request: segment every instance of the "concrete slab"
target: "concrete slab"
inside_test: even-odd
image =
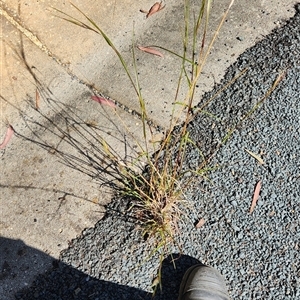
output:
[[[104,213],[103,205],[110,200],[111,192],[99,187],[99,182],[88,176],[99,175],[95,166],[86,164],[90,162],[85,152],[87,148],[95,155],[98,145],[91,142],[91,136],[103,130],[107,133],[115,151],[122,157],[138,150],[122,126],[122,120],[137,139],[141,139],[141,121],[130,112],[139,109],[137,98],[116,56],[100,36],[72,25],[56,17],[52,6],[82,19],[76,10],[64,1],[13,1],[0,1],[1,19],[1,109],[0,134],[4,135],[7,123],[11,123],[17,132],[36,142],[14,137],[6,149],[1,151],[1,170],[0,195],[1,207],[0,236],[16,240],[21,239],[28,245],[57,258],[61,249],[85,228],[93,225]],[[159,45],[180,53],[182,47],[183,17],[183,4],[170,0],[165,9],[147,19],[139,12],[140,8],[148,9],[153,5],[153,1],[134,2],[127,0],[121,4],[116,1],[74,1],[84,12],[96,21],[111,38],[132,69],[132,36],[134,27],[135,39],[134,46]],[[235,60],[237,56],[294,13],[293,5],[297,1],[258,1],[253,6],[242,0],[234,4],[210,56],[197,90],[196,99],[221,79],[226,68]],[[163,127],[168,126],[181,63],[179,59],[166,52],[163,59],[136,50],[140,82],[150,118]],[[90,99],[92,92],[91,85],[99,91],[130,110],[117,109],[119,118],[110,107],[102,107]],[[211,29],[215,28],[230,0],[214,2],[211,19]],[[52,147],[57,147],[63,154],[58,158],[49,147],[45,152],[37,142],[41,141]],[[74,124],[84,124],[84,136],[74,135]],[[40,111],[35,110],[36,90],[40,96]],[[72,164],[73,168],[62,165],[61,161]],[[133,151],[124,145],[124,136]],[[180,95],[185,96],[183,89]]]
[[[0,232],[1,236],[24,240],[30,246],[35,247],[57,258],[61,249],[67,247],[67,242],[77,235],[85,228],[92,225],[103,216],[103,206],[111,197],[111,191],[106,188],[99,188],[100,181],[90,179],[86,174],[106,180],[100,172],[101,166],[91,166],[88,157],[81,154],[89,148],[93,153],[89,153],[95,160],[95,152],[99,146],[100,134],[110,144],[114,146],[114,152],[122,158],[133,156],[133,151],[140,151],[135,145],[137,140],[141,139],[141,121],[135,116],[119,108],[102,107],[91,99],[92,92],[90,88],[80,82],[75,76],[71,76],[63,67],[16,30],[11,23],[5,21],[3,25],[2,54],[2,74],[4,80],[1,89],[1,133],[4,137],[6,124],[12,124],[17,134],[9,145],[1,154],[1,221]],[[80,128],[82,135],[76,135],[74,123]],[[36,93],[39,93],[39,110],[36,109]],[[60,157],[57,157],[50,147],[60,151]],[[42,150],[38,143],[42,143],[47,151]],[[35,141],[24,140],[21,136]],[[73,168],[62,165],[61,161]],[[131,145],[124,145],[125,140]],[[95,147],[90,147],[93,141]]]
[[[59,59],[61,63],[83,82],[94,85],[101,92],[134,110],[139,111],[138,101],[130,83],[114,53],[106,44],[103,38],[92,32],[79,28],[56,17],[58,13],[51,10],[51,6],[57,8],[81,20],[85,19],[68,3],[57,1],[46,1],[40,2],[28,1],[24,3],[13,0],[9,5],[11,14],[17,16],[20,24],[25,24],[29,31],[38,37],[42,44],[51,50],[53,56]],[[100,3],[76,1],[73,3],[78,6],[104,30],[122,54],[132,70],[132,33],[134,27],[135,37],[135,45],[159,45],[180,53],[182,48],[183,22],[183,6],[175,1],[168,2],[165,9],[147,19],[144,14],[138,12],[140,8],[150,8],[153,3],[149,0],[142,3],[132,3],[123,0],[121,5],[115,1],[109,1],[102,5]],[[283,4],[279,1],[270,2],[260,1],[251,6],[245,1],[236,1],[225,23],[205,68],[197,90],[198,96],[210,89],[214,82],[219,82],[223,75],[226,68],[233,62],[237,56],[260,39],[283,20],[293,15],[293,5],[296,1],[289,0]],[[138,67],[143,95],[148,106],[149,116],[157,123],[166,127],[169,123],[169,118],[174,100],[181,60],[166,52],[163,59],[137,51]],[[223,13],[230,1],[214,2],[210,23],[212,31],[216,28]],[[182,91],[181,98],[186,94]]]

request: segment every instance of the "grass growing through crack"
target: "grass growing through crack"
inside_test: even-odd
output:
[[[189,135],[187,126],[196,113],[203,110],[213,98],[195,109],[194,102],[195,88],[206,61],[222,25],[233,2],[231,2],[210,42],[207,41],[208,24],[212,1],[206,0],[202,1],[197,15],[194,19],[194,24],[190,24],[190,2],[186,0],[184,6],[184,26],[183,53],[179,54],[160,46],[158,47],[180,58],[182,62],[170,125],[162,142],[155,148],[147,141],[152,140],[152,132],[148,122],[147,108],[142,94],[138,76],[138,68],[133,47],[132,52],[134,71],[130,72],[126,61],[109,38],[96,23],[77,7],[73,5],[75,9],[79,11],[85,19],[85,23],[60,11],[64,15],[64,19],[78,26],[94,32],[102,36],[118,57],[136,93],[140,109],[142,123],[143,143],[137,142],[140,154],[136,158],[135,162],[127,161],[120,163],[119,157],[112,151],[112,147],[102,138],[102,149],[106,155],[105,159],[113,162],[120,176],[121,191],[134,199],[134,212],[143,225],[143,236],[155,241],[153,252],[159,252],[162,261],[178,230],[177,222],[183,216],[180,208],[184,200],[184,188],[189,184],[189,180],[183,182],[182,178],[185,173],[184,164],[188,145],[193,143]],[[267,93],[240,122],[245,121],[271,93],[281,80],[281,74]],[[195,174],[202,174],[206,170],[205,159],[203,159],[204,163],[194,170],[187,170]],[[185,99],[180,99],[178,90],[187,83],[188,87]],[[238,125],[231,128],[220,144],[224,144],[231,136]],[[174,128],[184,117],[180,131],[174,135]],[[137,172],[142,161],[147,163],[147,168],[142,172]],[[245,69],[239,76],[244,75]],[[230,83],[222,89],[227,87]]]
[[[83,14],[88,20],[88,25],[77,20],[71,20],[74,24],[96,32],[104,37],[108,44],[114,49],[131,81],[139,102],[143,125],[144,144],[139,144],[141,155],[136,161],[145,159],[147,163],[147,172],[141,173],[133,172],[133,167],[129,164],[119,169],[123,177],[123,189],[124,193],[136,199],[136,213],[143,224],[143,235],[153,239],[156,243],[153,251],[160,251],[162,259],[170,243],[174,242],[174,237],[178,231],[177,224],[182,215],[180,208],[184,200],[184,190],[186,182],[181,182],[185,171],[183,167],[186,155],[187,146],[192,142],[186,127],[193,117],[195,87],[209,53],[225,18],[225,14],[211,41],[207,43],[207,36],[208,24],[211,1],[202,1],[198,14],[193,25],[190,24],[189,7],[189,2],[185,0],[183,50],[180,54],[168,51],[181,58],[182,63],[178,80],[178,91],[183,84],[188,83],[188,88],[185,99],[181,99],[178,92],[174,101],[174,108],[168,132],[156,149],[151,149],[148,143],[149,134],[147,110],[139,84],[135,54],[133,49],[134,74],[132,75],[122,57],[110,41],[95,23]],[[237,126],[248,118],[266,99],[274,90],[282,79],[284,73],[279,75],[265,95],[239,122],[228,131],[221,144],[225,143],[232,135]],[[173,132],[174,127],[182,120],[182,115],[184,120],[180,130],[174,137]],[[206,165],[201,165],[197,170],[189,170],[199,175],[205,169]],[[208,102],[199,107],[197,111],[204,109]],[[192,35],[192,41],[188,38]],[[151,150],[155,150],[152,156]]]
[[[147,108],[142,94],[138,76],[138,67],[136,62],[134,46],[132,52],[134,71],[131,73],[125,60],[114,44],[101,28],[79,8],[73,4],[71,5],[84,17],[85,21],[81,21],[57,9],[55,10],[63,15],[61,18],[80,27],[94,32],[102,36],[108,45],[112,48],[122,65],[136,94],[138,100],[142,122],[143,142],[137,142],[139,152],[134,163],[125,161],[121,163],[119,157],[112,151],[112,147],[102,138],[102,147],[106,159],[112,162],[117,166],[120,177],[121,191],[134,199],[134,210],[137,216],[142,223],[144,237],[150,238],[155,241],[154,250],[162,253],[166,252],[170,243],[174,242],[174,237],[178,229],[177,224],[182,215],[180,205],[184,200],[184,188],[188,183],[182,183],[182,178],[185,173],[183,166],[185,160],[187,145],[194,142],[190,139],[187,127],[193,115],[195,88],[206,61],[223,23],[234,0],[230,4],[214,34],[211,41],[207,42],[207,37],[212,0],[202,0],[198,12],[194,17],[194,21],[191,25],[191,12],[189,0],[184,0],[184,22],[183,53],[179,54],[165,48],[159,47],[178,57],[182,60],[176,95],[169,128],[164,138],[159,145],[154,146],[149,144],[149,140],[152,140],[152,130],[148,122]],[[179,88],[186,83],[188,87],[185,99],[179,99]],[[174,136],[173,131],[175,126],[181,122],[183,116],[184,122],[179,133]],[[197,170],[190,170],[195,174],[202,174],[206,167],[203,163]],[[145,172],[137,172],[140,168],[141,162],[145,162],[147,166]],[[192,53],[190,58],[188,53]]]

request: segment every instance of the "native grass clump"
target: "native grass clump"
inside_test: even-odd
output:
[[[63,15],[63,19],[85,29],[92,31],[101,36],[117,56],[135,92],[140,109],[139,114],[142,124],[142,142],[136,140],[136,145],[138,149],[134,158],[126,161],[113,151],[113,146],[108,143],[104,137],[100,137],[101,159],[112,169],[117,183],[116,188],[122,195],[131,198],[130,212],[139,221],[144,239],[150,241],[152,249],[149,257],[158,252],[160,259],[160,266],[154,287],[154,293],[161,280],[161,266],[166,254],[170,253],[169,246],[176,244],[175,235],[179,233],[178,221],[182,219],[184,214],[183,208],[190,204],[185,198],[185,191],[195,176],[204,176],[209,171],[214,169],[209,163],[212,156],[207,158],[203,156],[202,152],[189,136],[188,125],[197,113],[204,112],[204,108],[219,94],[247,71],[246,68],[223,87],[211,98],[199,106],[195,106],[194,100],[195,90],[206,62],[222,26],[234,1],[231,1],[209,41],[208,39],[209,19],[213,0],[202,0],[196,13],[189,0],[184,0],[182,53],[177,53],[161,46],[149,47],[136,46],[140,50],[158,56],[163,56],[159,50],[164,50],[181,59],[177,89],[175,95],[175,99],[170,99],[173,104],[172,115],[167,132],[159,143],[150,143],[155,139],[151,127],[151,122],[148,118],[147,106],[142,94],[138,74],[138,68],[133,39],[132,56],[133,74],[129,71],[128,64],[110,39],[93,20],[72,3],[72,6],[84,17],[85,23],[61,11],[55,10]],[[278,76],[273,84],[267,92],[257,103],[236,125],[229,129],[217,147],[215,152],[228,141],[237,127],[253,114],[275,89],[284,76],[284,72]],[[188,169],[185,164],[186,155],[190,145],[199,151],[202,161],[195,169]],[[147,11],[140,11],[146,14],[147,18],[165,8],[162,2],[157,2]],[[93,100],[109,106],[114,107],[114,103],[107,99],[92,95]],[[184,99],[179,99],[178,92],[182,87],[187,87]],[[202,219],[196,226],[201,226]],[[121,117],[117,115],[121,121]]]
[[[154,250],[163,249],[165,251],[170,243],[174,242],[174,237],[178,230],[177,224],[182,215],[181,204],[185,201],[184,188],[187,184],[182,182],[182,177],[187,172],[183,168],[187,145],[194,142],[189,138],[187,127],[193,116],[195,88],[206,61],[223,23],[234,0],[232,0],[227,10],[221,20],[210,41],[207,41],[208,23],[212,4],[212,0],[202,0],[197,13],[193,12],[194,16],[193,23],[191,24],[189,0],[184,0],[184,9],[183,25],[184,31],[182,43],[182,53],[177,53],[162,47],[157,47],[177,56],[182,60],[178,85],[185,81],[187,87],[185,99],[174,99],[174,108],[169,128],[162,141],[153,148],[148,142],[153,138],[147,115],[147,108],[141,90],[138,78],[138,67],[133,46],[132,52],[134,71],[133,75],[129,69],[127,63],[112,41],[99,26],[80,9],[72,3],[72,5],[83,17],[85,21],[81,21],[59,10],[55,10],[61,14],[61,18],[78,26],[102,36],[106,42],[113,50],[123,67],[136,94],[140,109],[140,117],[142,122],[143,142],[137,142],[139,149],[139,153],[133,162],[125,161],[120,162],[120,158],[112,152],[113,147],[106,142],[105,138],[102,139],[102,147],[103,159],[107,160],[115,166],[118,174],[119,189],[124,195],[129,196],[133,199],[133,210],[137,218],[141,221],[143,237],[155,240]],[[149,11],[144,11],[148,17],[164,8],[163,4],[156,2]],[[160,52],[156,48],[138,47],[143,51],[160,56]],[[193,174],[201,174],[206,166],[202,165],[196,170],[192,170]],[[181,129],[175,136],[173,133],[174,127],[181,122]],[[95,96],[93,100],[98,102],[109,101]],[[146,168],[141,170],[141,160],[146,164]],[[106,102],[107,105],[113,106],[112,102]],[[188,57],[188,53],[192,53],[192,57]]]

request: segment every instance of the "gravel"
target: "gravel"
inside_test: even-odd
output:
[[[154,299],[176,299],[180,281],[186,269],[199,261],[215,267],[224,275],[232,299],[300,299],[300,116],[300,3],[296,15],[282,27],[275,30],[239,57],[236,63],[229,68],[221,84],[204,96],[203,101],[210,98],[216,91],[244,69],[249,70],[223,92],[206,108],[209,114],[197,114],[189,126],[190,136],[203,151],[206,157],[213,153],[228,130],[237,124],[266,93],[281,72],[286,70],[286,74],[278,87],[249,118],[237,127],[229,141],[217,152],[211,163],[216,169],[208,175],[210,180],[196,179],[187,192],[190,203],[179,226],[181,233],[177,238],[178,245],[171,247],[162,267],[162,289]],[[159,257],[157,253],[150,257],[151,242],[142,240],[138,223],[128,212],[130,200],[117,198],[107,206],[107,215],[93,227],[87,229],[62,252],[60,260],[46,273],[38,277],[32,286],[18,293],[15,299],[151,299],[152,281],[156,278],[159,265]],[[254,187],[259,180],[263,181],[260,197],[253,213],[249,213]],[[191,147],[186,162],[186,166],[197,166],[202,161],[199,153]],[[245,149],[260,155],[266,164],[260,165]],[[202,228],[196,229],[194,225],[201,217],[207,221]],[[173,260],[177,266],[174,270]]]

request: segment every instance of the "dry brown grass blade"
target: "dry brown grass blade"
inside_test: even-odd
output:
[[[5,137],[3,141],[0,145],[0,149],[4,149],[12,137],[14,133],[14,130],[12,126],[10,124],[7,129]]]
[[[37,110],[40,108],[40,95],[38,91],[38,89],[36,89],[35,105]]]
[[[258,200],[261,188],[261,180],[257,182],[254,192],[251,205],[250,210],[250,215],[253,212]]]
[[[259,155],[252,152],[246,149],[245,150],[246,152],[254,158],[262,165],[266,164],[265,163],[261,157]]]
[[[137,46],[138,49],[144,52],[158,56],[163,57],[163,54],[157,50],[153,48],[149,47]]]
[[[150,9],[147,13],[146,18],[147,18],[163,9],[165,6],[166,5],[162,5],[162,1],[160,2],[156,2]],[[144,10],[140,10],[141,12],[145,12]]]
[[[205,223],[206,222],[204,218],[201,218],[195,226],[197,229],[202,227]]]
[[[116,107],[116,104],[111,100],[107,99],[103,97],[95,96],[91,96],[91,99],[97,102],[102,105],[106,105],[111,107],[114,108]]]

